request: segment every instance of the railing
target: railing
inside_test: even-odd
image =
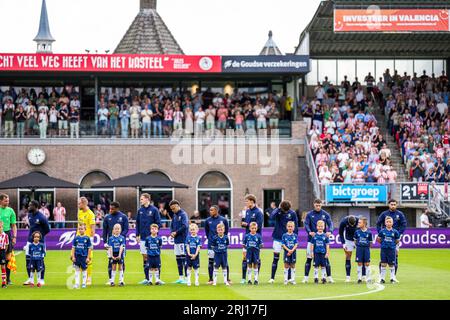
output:
[[[448,194],[446,197],[441,191],[438,185],[432,183],[431,185],[430,183],[430,193],[429,204],[428,208],[434,212],[437,217],[448,217],[450,214],[450,205],[448,197]]]
[[[309,169],[310,179],[313,185],[313,190],[315,199],[316,198],[323,198],[321,194],[321,189],[319,180],[315,164],[314,158],[312,154],[311,148],[309,146],[309,141],[308,137],[305,137],[305,156],[307,165]]]

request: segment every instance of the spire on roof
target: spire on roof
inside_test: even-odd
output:
[[[141,10],[150,9],[156,10],[157,6],[157,0],[140,0],[140,8]]]
[[[283,55],[279,48],[277,46],[273,39],[272,40],[273,34],[271,30],[270,29],[268,36],[269,38],[262,50],[260,54],[261,55]]]
[[[43,0],[42,3],[40,20],[38,33],[34,39],[37,44],[37,53],[52,53],[52,44],[55,40],[51,34],[50,29],[47,10],[46,4],[46,0]]]

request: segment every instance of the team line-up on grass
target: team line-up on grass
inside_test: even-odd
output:
[[[370,252],[373,236],[367,227],[367,219],[363,217],[347,216],[340,221],[339,231],[341,238],[346,240],[343,246],[345,252],[346,282],[350,282],[352,252],[356,250],[356,256],[358,283],[375,281],[385,283],[386,270],[389,266],[391,283],[398,283],[396,276],[398,266],[399,240],[406,228],[406,220],[404,214],[398,210],[396,200],[389,200],[389,209],[380,215],[377,222],[378,235],[376,240],[381,244],[380,257],[380,279],[371,279]],[[329,213],[322,209],[322,201],[318,198],[314,202],[314,209],[307,213],[304,223],[308,238],[303,284],[308,282],[311,267],[314,266],[314,283],[333,283],[329,258],[330,250],[329,237],[334,227]],[[178,268],[179,278],[175,283],[191,286],[192,271],[194,271],[194,286],[200,286],[199,278],[201,239],[198,235],[198,226],[194,224],[189,225],[188,217],[177,200],[172,200],[169,205],[174,215],[172,220],[170,236],[174,239],[174,251]],[[151,195],[142,193],[140,200],[142,207],[138,210],[136,222],[136,236],[143,259],[143,268],[145,279],[139,283],[145,285],[161,285],[165,283],[160,279],[162,239],[157,235],[162,222],[158,209],[151,204]],[[273,258],[270,284],[274,282],[280,256],[283,250],[284,274],[284,285],[295,284],[298,241],[298,218],[288,200],[283,200],[278,208],[273,211],[270,218],[275,222],[273,233]],[[89,208],[87,199],[83,197],[79,199],[78,225],[70,256],[75,270],[75,283],[72,288],[85,288],[92,283],[93,242],[92,238],[95,232],[95,216]],[[124,286],[126,247],[126,236],[128,232],[128,217],[122,213],[118,202],[112,202],[109,216],[105,217],[103,225],[103,239],[107,250],[109,286],[115,286],[117,273],[119,273],[118,286]],[[260,253],[262,242],[263,213],[256,205],[256,197],[248,194],[245,198],[246,212],[240,225],[246,229],[246,234],[243,240],[242,284],[257,285],[259,281],[259,271],[261,266]],[[220,268],[225,286],[232,284],[229,278],[228,249],[230,243],[228,235],[228,220],[220,215],[218,206],[211,206],[210,215],[205,224],[205,231],[207,238],[209,285],[216,286]],[[51,231],[46,217],[38,211],[39,203],[33,200],[29,205],[29,219],[30,227],[28,241],[25,247],[26,263],[28,278],[23,285],[40,287],[44,285],[45,267],[45,236]],[[2,273],[2,288],[6,288],[10,280],[10,262],[17,231],[14,211],[9,206],[9,199],[7,195],[0,195],[0,262]]]

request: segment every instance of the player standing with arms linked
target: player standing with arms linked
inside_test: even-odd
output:
[[[150,226],[153,224],[157,224],[159,229],[161,226],[161,217],[159,211],[155,206],[151,204],[151,196],[147,193],[143,193],[140,198],[141,209],[140,207],[138,211],[136,218],[136,239],[140,247],[140,252],[143,258],[143,266],[145,277],[145,279],[138,284],[148,285],[149,279],[149,272],[147,260],[147,250],[145,246],[145,240],[150,234]]]
[[[78,202],[78,225],[84,224],[86,228],[86,236],[91,237],[91,243],[93,243],[95,232],[95,215],[91,210],[88,205],[88,199],[85,197],[81,197]],[[87,268],[87,282],[86,282],[88,286],[92,284],[92,270],[93,250],[90,251],[89,262]],[[79,235],[78,231],[76,235]]]
[[[214,251],[212,246],[212,242],[213,238],[217,235],[217,225],[222,224],[224,225],[224,234],[228,236],[229,225],[227,219],[219,214],[219,206],[213,205],[210,209],[210,217],[206,219],[205,224],[205,233],[207,237],[208,241],[208,271],[209,279],[208,284],[211,285],[213,284],[214,260]],[[229,275],[229,266],[227,266],[228,282],[230,282]]]
[[[245,197],[245,205],[247,209],[241,223],[242,227],[246,228],[246,234],[250,233],[250,222],[256,222],[258,227],[257,233],[262,237],[262,232],[263,222],[264,218],[262,210],[256,206],[256,196],[250,194]],[[246,284],[247,266],[246,254],[246,250],[247,249],[243,248],[242,274],[241,284]],[[260,267],[258,265],[258,270]]]
[[[274,209],[270,215],[270,219],[275,222],[274,229],[272,234],[274,255],[273,259],[272,268],[271,278],[268,283],[274,283],[276,273],[279,259],[280,259],[280,254],[282,250],[282,240],[283,234],[287,233],[287,223],[291,221],[294,222],[295,227],[293,232],[298,236],[298,218],[296,213],[291,208],[291,202],[287,200],[283,200],[280,204],[279,208]]]
[[[17,234],[16,215],[13,209],[9,207],[9,196],[5,194],[0,194],[0,219],[3,223],[3,232],[7,235],[8,239],[8,245],[5,253],[6,265],[6,282],[8,285],[11,284],[10,275],[10,270],[7,266],[9,261],[11,257],[12,252],[16,243]]]
[[[175,283],[180,284],[187,284],[184,276],[187,276],[186,263],[186,255],[185,244],[188,231],[189,227],[189,220],[186,212],[182,209],[181,209],[179,201],[173,199],[169,204],[170,209],[174,214],[171,225],[171,232],[170,236],[174,239],[174,251],[176,258],[178,268],[179,278]]]
[[[322,200],[316,199],[314,202],[314,209],[307,213],[304,224],[305,224],[305,228],[308,235],[307,254],[307,259],[305,265],[305,274],[304,279],[301,283],[307,283],[309,278],[309,273],[311,268],[311,264],[313,259],[313,253],[311,250],[312,239],[317,232],[317,223],[320,219],[325,222],[325,226],[324,231],[328,238],[333,230],[333,225],[330,214],[326,211],[322,209]],[[328,257],[326,260],[326,270],[328,277],[328,282],[335,283],[331,276],[331,269]]]
[[[28,279],[23,285],[30,285],[31,283],[30,276],[31,278],[31,269],[32,267],[31,262],[32,258],[29,249],[34,240],[33,234],[36,232],[40,233],[40,238],[39,242],[45,246],[45,237],[50,231],[50,226],[46,217],[38,210],[40,206],[39,202],[33,199],[29,204],[29,212],[28,216],[29,224],[29,234],[26,246],[24,247],[26,258]],[[45,264],[43,261],[42,266],[41,277],[39,282],[40,286],[45,284],[44,280],[45,274]]]
[[[350,216],[344,217],[341,221],[339,227],[339,231],[340,241],[342,242],[346,260],[345,259],[346,278],[345,282],[350,282],[351,268],[351,261],[352,253],[355,248],[354,236],[358,225],[359,219],[351,214]]]
[[[406,217],[403,212],[397,210],[398,203],[394,198],[389,201],[389,210],[382,212],[377,221],[377,232],[379,233],[385,226],[385,221],[387,217],[391,217],[393,220],[393,228],[398,231],[400,235],[400,240],[406,229],[407,225]],[[395,274],[397,274],[398,266],[399,241],[396,246],[395,261]],[[381,271],[381,262],[380,264],[380,273]]]

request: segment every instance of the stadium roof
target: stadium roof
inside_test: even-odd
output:
[[[40,20],[39,29],[38,33],[34,39],[34,41],[49,41],[51,42],[56,41],[55,40],[51,34],[49,24],[48,16],[47,11],[46,2],[47,1],[43,0],[42,3]]]
[[[262,50],[260,54],[261,55],[283,55],[282,53],[276,44],[273,39],[273,34],[270,30],[268,36],[269,38]]]
[[[156,10],[157,0],[140,0],[140,11],[120,42],[115,50],[115,54],[185,54],[166,25]]]
[[[392,1],[380,0],[363,1],[359,0],[323,0],[319,6],[312,20],[301,34],[299,44],[296,50],[296,54],[309,54],[312,58],[339,57],[358,57],[391,58],[395,57],[434,58],[450,58],[450,32],[423,33],[343,33],[334,33],[333,25],[334,21],[333,14],[334,8],[359,9],[366,8],[370,5],[377,5],[381,8],[429,8],[450,9],[450,2],[446,0],[396,0]]]

